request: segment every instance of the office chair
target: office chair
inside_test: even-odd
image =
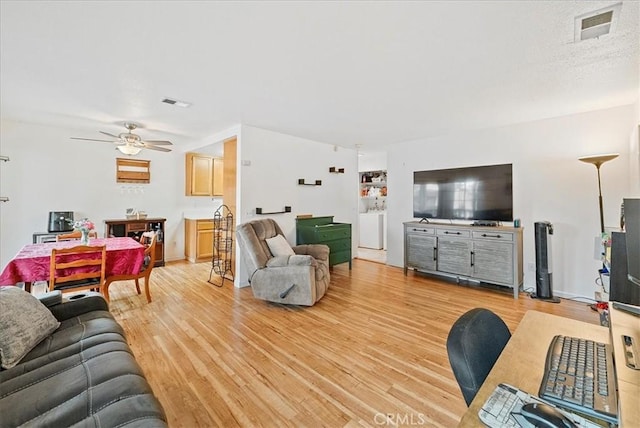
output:
[[[509,329],[501,318],[489,310],[482,308],[475,308],[465,313],[453,324],[447,339],[447,350],[449,361],[466,403],[468,407],[481,386],[509,340],[511,336]]]

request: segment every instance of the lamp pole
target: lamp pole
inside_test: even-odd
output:
[[[596,165],[598,180],[599,202],[599,203],[600,224],[601,232],[603,235],[605,231],[604,223],[603,210],[603,200],[601,186],[601,182],[600,169],[601,163]]]
[[[617,154],[608,154],[582,157],[578,160],[588,163],[592,164],[597,168],[598,185],[600,225],[601,234],[604,234],[605,230],[604,224],[603,205],[603,199],[602,195],[601,182],[600,169],[601,165],[610,160],[617,158],[620,155],[616,153]]]

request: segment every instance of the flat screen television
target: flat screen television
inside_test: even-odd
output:
[[[430,219],[463,220],[504,221],[513,221],[513,213],[512,164],[481,166],[423,171],[414,171],[413,196],[413,218]]]

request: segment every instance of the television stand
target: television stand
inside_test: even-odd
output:
[[[409,269],[431,274],[437,274],[458,279],[489,283],[513,288],[514,298],[518,298],[520,288],[523,283],[523,267],[522,248],[523,228],[500,227],[474,227],[470,225],[429,223],[414,221],[404,223],[404,274],[407,275]]]
[[[499,226],[499,222],[497,221],[483,220],[477,220],[472,223],[472,226],[491,227],[495,227]]]

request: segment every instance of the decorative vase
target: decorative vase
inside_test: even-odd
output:
[[[81,236],[80,241],[81,245],[89,245],[89,230],[81,229],[80,232],[81,232]]]

